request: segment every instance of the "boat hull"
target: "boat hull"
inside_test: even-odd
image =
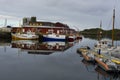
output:
[[[53,38],[43,37],[43,41],[65,41],[65,39],[61,39]]]
[[[75,39],[75,37],[73,36],[69,36],[68,39],[69,42],[73,42]]]
[[[110,71],[110,70],[107,64],[106,64],[98,58],[95,58],[95,60],[101,68],[105,70],[106,71]]]
[[[41,40],[46,41],[65,41],[66,39],[65,35],[58,35],[60,36],[54,35],[43,35],[43,39]]]

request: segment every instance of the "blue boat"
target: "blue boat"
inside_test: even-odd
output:
[[[65,41],[66,39],[66,35],[62,34],[58,34],[52,33],[53,34],[49,34],[43,35],[43,41]]]

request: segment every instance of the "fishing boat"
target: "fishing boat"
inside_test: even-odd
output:
[[[39,38],[39,36],[31,33],[17,33],[13,34],[15,33],[10,34],[12,35],[12,39],[15,40],[35,40]]]
[[[11,34],[12,36],[12,40],[35,40],[39,38],[39,36],[34,33],[36,32],[29,30],[31,29],[27,30],[26,28],[20,28],[22,27],[18,28],[12,28]],[[13,31],[17,30],[16,31],[16,32]]]
[[[65,41],[66,39],[66,35],[64,34],[58,34],[54,33],[50,33],[48,34],[43,34],[43,41]]]

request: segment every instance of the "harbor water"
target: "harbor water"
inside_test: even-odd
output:
[[[119,74],[113,73],[108,73],[103,70],[97,66],[91,63],[86,62],[81,55],[77,53],[77,48],[79,48],[82,46],[88,46],[92,48],[96,42],[98,40],[87,38],[83,38],[83,39],[78,41],[72,42],[47,42],[29,41],[0,41],[0,80],[120,80],[120,78]],[[120,42],[118,41],[114,43],[117,44],[119,44]]]

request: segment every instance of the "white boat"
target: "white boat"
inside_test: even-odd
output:
[[[108,39],[103,39],[99,41],[95,44],[96,49],[97,48],[104,48],[110,46],[112,46],[112,41]]]
[[[39,38],[39,36],[32,32],[29,32],[25,33],[11,33],[13,41],[14,40],[35,40]]]
[[[115,16],[115,8],[113,11],[113,22],[112,35],[112,40],[107,39],[99,40],[97,44],[95,45],[94,50],[97,51],[100,53],[108,53],[110,54],[113,53],[111,54],[118,53],[116,54],[120,53],[120,46],[116,45],[115,47],[114,44],[114,30]],[[99,52],[99,51],[100,51],[101,52]]]
[[[65,34],[61,34],[49,33],[51,34],[47,34],[43,35],[43,41],[65,41],[66,39],[66,35]]]

